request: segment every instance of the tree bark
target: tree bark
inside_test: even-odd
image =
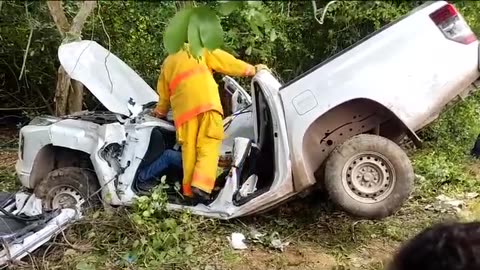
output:
[[[74,18],[71,26],[69,32],[75,34],[80,35],[82,31],[84,25],[87,19],[92,12],[95,8],[98,2],[94,1],[84,1],[79,11],[75,17]]]
[[[74,18],[69,32],[77,35],[81,35],[82,30],[88,17],[94,10],[97,4],[97,1],[84,1],[78,13]],[[74,113],[82,110],[84,86],[81,82],[75,80],[71,80],[71,90],[68,97],[68,114]]]
[[[56,25],[58,30],[63,37],[67,31],[68,32],[70,28],[70,25],[65,15],[63,5],[63,1],[47,1],[47,5],[50,11],[50,13]]]
[[[67,114],[71,114],[75,112],[81,111],[83,106],[83,95],[84,87],[82,83],[78,81],[71,79],[71,87],[68,98],[68,109]]]
[[[62,115],[74,113],[82,110],[83,100],[83,94],[84,86],[79,82],[71,79],[66,72],[64,68],[61,65],[58,70],[55,97],[55,113],[60,116]],[[80,38],[83,27],[86,21],[97,5],[96,1],[84,1],[79,11],[70,25],[67,18],[66,18],[63,6],[63,1],[47,1],[48,8],[60,34],[65,38],[67,33],[69,33]]]
[[[70,78],[63,67],[64,66],[60,66],[58,70],[57,77],[57,82],[54,103],[55,101],[55,112],[57,116],[62,116],[66,114],[67,113],[68,97],[71,84],[70,79]]]

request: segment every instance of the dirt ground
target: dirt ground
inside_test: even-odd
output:
[[[304,269],[323,269],[327,270],[336,269],[343,269],[339,267],[349,267],[346,269],[382,269],[383,262],[388,262],[395,249],[395,245],[379,241],[373,241],[360,246],[355,252],[340,255],[343,258],[337,258],[328,251],[316,246],[311,246],[300,243],[293,245],[282,253],[272,252],[254,249],[241,253],[239,262],[233,264],[232,269],[236,270],[247,269]]]

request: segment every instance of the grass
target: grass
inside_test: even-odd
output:
[[[431,224],[452,219],[472,220],[480,218],[480,199],[470,200],[466,209],[459,213],[451,212],[444,213],[429,211],[424,208],[435,201],[435,197],[442,194],[457,198],[467,192],[480,192],[480,186],[477,182],[480,178],[479,163],[466,156],[480,130],[479,96],[475,95],[465,102],[446,113],[434,124],[420,134],[427,142],[425,149],[409,153],[413,162],[416,173],[420,175],[416,182],[416,188],[410,199],[398,213],[381,221],[372,221],[353,218],[338,210],[319,192],[304,199],[298,199],[265,214],[228,221],[213,220],[184,213],[169,213],[164,210],[165,199],[160,193],[148,198],[144,198],[132,209],[119,208],[91,213],[83,220],[72,226],[53,241],[39,249],[16,269],[76,269],[239,269],[359,269],[376,270],[383,269],[390,257],[401,243]],[[17,154],[10,152],[0,152],[0,181],[4,190],[15,190],[18,186],[13,167]],[[232,232],[241,232],[247,235],[254,229],[266,235],[258,241],[248,243],[248,250],[237,251],[230,248],[227,238]],[[282,252],[271,247],[270,240],[276,235],[291,244]]]
[[[74,225],[56,239],[35,252],[31,258],[25,260],[26,264],[18,266],[18,269],[31,269],[31,265],[35,265],[35,269],[145,269],[149,268],[158,269],[292,269],[296,267],[303,269],[381,269],[399,244],[430,224],[455,217],[455,215],[437,213],[424,210],[425,205],[434,199],[418,196],[424,192],[418,189],[410,201],[395,215],[381,221],[370,221],[352,218],[337,210],[319,194],[295,201],[260,216],[253,216],[230,221],[221,221],[208,219],[187,214],[183,216],[172,213],[165,213],[141,226],[135,223],[132,214],[139,210],[121,208],[106,212],[102,211],[92,213],[84,220]],[[132,256],[136,251],[133,242],[148,238],[148,227],[155,222],[161,222],[171,217],[178,219],[183,218],[196,226],[187,229],[178,222],[177,226],[186,230],[183,232],[154,228],[183,237],[188,233],[192,235],[187,241],[193,248],[188,252],[183,245],[181,250],[175,245],[170,246],[171,256],[166,259],[146,252],[142,255],[147,261]],[[283,241],[287,241],[291,243],[283,253],[268,246],[268,240],[261,243],[249,243],[249,249],[244,251],[235,251],[230,248],[226,237],[233,232],[241,232],[247,235],[253,228],[269,236],[277,231]]]

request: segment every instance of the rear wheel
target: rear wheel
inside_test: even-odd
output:
[[[383,137],[372,135],[363,134],[351,138],[334,150],[326,162],[325,171],[325,187],[331,199],[346,211],[354,215],[369,218],[382,218],[390,215],[397,211],[408,198],[413,188],[414,174],[410,160],[403,150],[395,143]]]
[[[50,209],[65,208],[83,209],[94,207],[98,205],[100,201],[98,190],[100,188],[95,173],[87,169],[75,167],[66,167],[51,171],[34,189],[35,196],[43,200],[45,207]]]

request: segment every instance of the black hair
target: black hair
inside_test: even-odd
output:
[[[403,245],[394,258],[389,270],[480,270],[480,222],[471,222],[469,223],[457,223],[439,224],[426,229]]]

